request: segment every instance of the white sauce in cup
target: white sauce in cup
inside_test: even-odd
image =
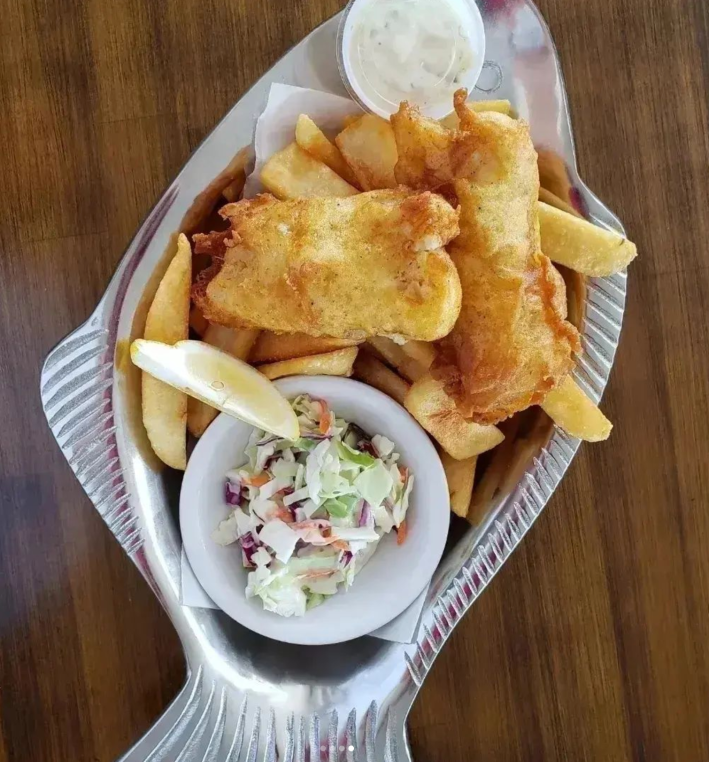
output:
[[[424,113],[438,118],[451,112],[453,92],[461,87],[473,88],[482,68],[485,44],[483,22],[474,0],[352,0],[342,23],[338,50],[343,78],[352,95],[365,107],[385,117],[395,112],[403,99],[418,105]]]

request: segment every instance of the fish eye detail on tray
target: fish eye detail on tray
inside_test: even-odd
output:
[[[380,435],[369,436],[356,425],[335,416],[326,401],[301,394],[292,403],[301,430],[298,440],[283,439],[256,428],[252,433],[245,453],[249,461],[225,475],[225,501],[233,510],[214,532],[213,539],[221,545],[239,544],[244,567],[249,569],[246,597],[260,597],[265,609],[283,616],[301,616],[340,590],[349,588],[385,534],[395,530],[399,545],[406,540],[406,517],[415,476],[401,464],[393,442]]]
[[[253,365],[264,381],[290,375],[352,375],[388,394],[405,407],[443,451],[456,514],[468,515],[472,486],[478,456],[502,444],[506,422],[533,406],[540,406],[558,426],[572,436],[595,442],[609,437],[611,424],[571,377],[581,350],[577,328],[568,319],[564,269],[589,277],[621,272],[637,254],[633,243],[562,209],[546,191],[541,203],[537,155],[526,123],[515,118],[509,102],[468,102],[465,90],[457,91],[451,116],[436,121],[405,102],[389,120],[371,114],[349,117],[333,140],[305,113],[293,125],[293,142],[266,159],[258,179],[267,192],[238,201],[241,191],[230,178],[220,210],[223,228],[192,226],[191,292],[173,270],[184,267],[186,236],[180,236],[179,251],[157,293],[149,315],[146,338],[169,343],[182,340],[190,327],[195,338],[212,345],[229,361]],[[200,436],[216,414],[212,402],[183,383],[175,394],[164,394],[151,383],[143,400],[144,422],[156,453],[170,466],[183,469],[186,435]]]

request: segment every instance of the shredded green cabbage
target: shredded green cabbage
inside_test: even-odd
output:
[[[215,542],[225,545],[240,543],[244,565],[249,569],[246,596],[260,598],[265,609],[283,616],[303,616],[308,609],[321,604],[341,587],[348,588],[375,550],[381,537],[404,523],[415,477],[399,465],[394,442],[378,434],[370,439],[360,428],[336,417],[325,402],[302,394],[291,403],[300,424],[300,437],[292,442],[254,429],[245,452],[247,463],[227,474],[226,496],[231,512],[214,533]]]

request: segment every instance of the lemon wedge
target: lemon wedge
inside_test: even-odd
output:
[[[265,376],[246,363],[218,349],[200,341],[184,340],[171,345],[160,342],[138,339],[131,344],[130,353],[132,362],[144,371],[171,386],[249,424],[289,440],[297,439],[299,435],[299,424],[291,405]]]

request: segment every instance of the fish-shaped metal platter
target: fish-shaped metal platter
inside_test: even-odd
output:
[[[141,226],[91,318],[56,347],[45,361],[41,381],[42,402],[53,434],[92,502],[168,613],[183,643],[189,673],[185,686],[157,722],[121,760],[125,762],[225,762],[250,761],[404,762],[412,760],[405,729],[406,716],[433,662],[450,633],[529,530],[567,469],[580,443],[549,425],[532,447],[509,489],[502,491],[478,522],[451,544],[431,583],[417,642],[402,644],[366,637],[348,643],[315,648],[293,646],[269,640],[242,627],[219,611],[180,605],[181,540],[177,518],[179,475],[161,470],[151,455],[140,419],[139,384],[127,356],[128,343],[142,330],[146,309],[171,238],[196,198],[225,167],[240,147],[250,144],[254,126],[272,83],[279,82],[344,94],[335,59],[339,13],[305,38],[246,93],[198,149]],[[487,59],[475,98],[509,99],[521,117],[529,121],[535,142],[556,180],[590,221],[623,232],[618,219],[590,192],[578,177],[564,85],[553,41],[539,12],[529,0],[479,0],[487,32]],[[587,281],[577,295],[584,350],[575,377],[595,401],[599,399],[608,380],[620,334],[626,291],[625,274]]]

